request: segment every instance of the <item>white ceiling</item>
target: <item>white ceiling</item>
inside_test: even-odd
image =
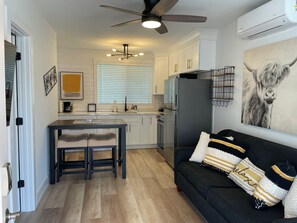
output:
[[[110,5],[136,11],[142,12],[144,8],[144,4],[142,0],[33,0],[56,32],[58,40],[58,47],[71,48],[108,50],[112,48],[121,49],[122,43],[129,43],[129,50],[140,50],[144,52],[159,52],[167,48],[180,39],[191,32],[192,30],[202,28],[219,29],[235,21],[241,15],[269,1],[267,0],[181,0],[166,14],[183,14],[207,16],[208,18],[207,22],[203,24],[180,23],[172,22],[164,22],[168,29],[168,33],[161,35],[154,30],[143,28],[140,23],[125,26],[116,28],[110,28],[110,26],[119,23],[139,18],[137,16],[120,12],[114,11],[99,7],[100,4]]]

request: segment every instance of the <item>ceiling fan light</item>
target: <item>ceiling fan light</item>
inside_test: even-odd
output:
[[[106,54],[107,57],[111,57],[113,55],[109,54]]]
[[[142,26],[146,28],[153,29],[157,28],[161,26],[161,23],[157,21],[144,21],[146,22],[142,22]]]
[[[142,19],[142,26],[146,28],[153,29],[157,28],[161,26],[161,18],[156,16],[143,16]]]
[[[134,54],[134,57],[138,57],[138,54]]]
[[[117,50],[116,49],[112,49],[113,52],[117,52]]]
[[[141,52],[142,53],[137,54],[140,56],[143,56],[145,54]]]

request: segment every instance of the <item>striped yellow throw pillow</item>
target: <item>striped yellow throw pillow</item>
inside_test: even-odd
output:
[[[283,198],[284,199],[290,188],[293,182],[296,175],[295,168],[287,162],[288,163],[279,163],[274,165],[265,172],[265,176],[261,180],[255,190],[253,195],[254,197],[254,207],[257,209],[261,209],[267,207],[273,206],[280,202]]]
[[[202,163],[203,166],[207,166],[217,170],[224,173],[229,174],[242,159],[246,157],[245,153],[246,149],[242,146],[237,143],[237,142],[229,140],[226,138],[218,135],[212,134],[210,136],[210,141],[206,150],[206,153]]]
[[[231,172],[228,176],[228,178],[232,179],[235,183],[247,192],[248,194],[253,195],[255,189],[258,184],[264,175],[265,173],[264,171],[256,166],[247,158],[246,158],[240,162]]]

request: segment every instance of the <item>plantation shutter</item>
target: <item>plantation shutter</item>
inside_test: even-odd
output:
[[[98,104],[111,104],[115,100],[119,103],[124,103],[125,97],[127,97],[129,103],[146,104],[152,104],[152,66],[119,65],[111,65],[101,64],[97,66],[98,76],[97,81],[98,79],[97,87],[98,85],[97,93],[98,91]]]

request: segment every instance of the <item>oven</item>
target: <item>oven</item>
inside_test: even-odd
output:
[[[162,114],[160,114],[156,116],[157,118],[157,143],[159,152],[163,155],[164,149],[164,132],[165,128],[164,127],[164,115]]]

